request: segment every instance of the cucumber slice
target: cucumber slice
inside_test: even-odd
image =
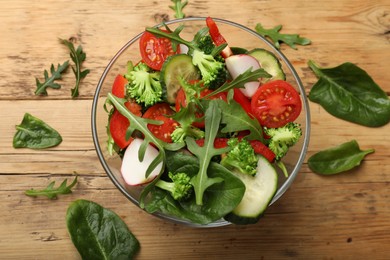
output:
[[[257,223],[269,205],[277,190],[278,176],[276,170],[268,160],[261,156],[260,155],[257,168],[257,173],[254,177],[252,176],[240,173],[234,173],[245,185],[246,189],[243,197],[239,205],[230,213],[225,218],[226,220],[231,222],[231,223],[244,225],[245,224],[252,224]]]
[[[177,54],[167,58],[162,67],[160,75],[160,81],[165,91],[164,95],[167,102],[174,105],[177,93],[181,87],[179,83],[179,77],[181,77],[188,81],[191,80],[195,80],[200,78],[200,76],[198,68],[192,64],[192,59],[190,55],[184,54]]]
[[[276,56],[271,52],[267,50],[261,48],[257,48],[253,50],[247,53],[247,54],[255,58],[259,61],[260,66],[267,72],[273,76],[271,78],[263,79],[267,81],[276,80],[285,80],[285,74],[283,70],[280,62]]]

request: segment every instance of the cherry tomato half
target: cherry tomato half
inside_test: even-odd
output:
[[[286,123],[294,121],[300,114],[302,106],[299,94],[290,84],[282,80],[275,80],[260,86],[252,98],[251,103],[252,113],[259,121],[262,126],[272,128],[283,127]]]
[[[176,52],[173,50],[171,41],[168,38],[158,37],[149,32],[145,31],[141,37],[139,43],[142,60],[150,67],[155,70],[161,70],[163,64],[167,57],[180,52],[180,48],[178,45]]]
[[[181,108],[181,107],[185,107],[187,106],[186,102],[186,98],[184,90],[181,87],[177,94],[175,105],[175,109],[177,113]],[[226,101],[227,101],[227,95],[225,92],[221,92],[206,99],[220,99]],[[192,124],[196,127],[200,128],[204,128],[205,126],[204,120],[200,122],[195,122]],[[207,95],[213,91],[209,89],[204,89],[200,94],[201,98]],[[205,115],[204,114],[203,112],[197,112],[196,115],[197,118],[201,118]]]
[[[162,121],[164,123],[160,125],[148,124],[148,129],[159,139],[165,142],[172,142],[171,134],[175,129],[178,124],[176,121],[171,118],[167,117],[167,115],[172,115],[174,112],[167,103],[157,103],[149,108],[144,114],[143,117],[145,118]]]
[[[126,132],[130,124],[128,119],[124,116],[118,111],[114,110],[113,114],[111,115],[110,120],[109,127],[111,135],[115,143],[122,149],[126,148],[131,142],[133,138],[126,139]],[[141,106],[134,102],[125,102],[125,106],[129,109],[129,111],[138,116],[141,116]]]
[[[120,98],[124,98],[125,94],[125,86],[128,82],[126,78],[125,79],[123,75],[118,74],[115,79],[112,88],[112,94]]]

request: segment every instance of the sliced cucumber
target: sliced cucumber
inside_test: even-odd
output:
[[[253,50],[247,53],[247,54],[255,58],[259,61],[260,66],[267,72],[272,75],[272,77],[268,79],[264,79],[268,81],[273,80],[285,80],[285,74],[283,70],[280,62],[278,58],[271,52],[267,50],[261,48],[257,48]]]
[[[261,156],[259,159],[257,169],[257,173],[254,177],[252,176],[240,173],[235,173],[235,175],[241,179],[245,185],[246,189],[243,197],[239,205],[230,213],[225,218],[226,220],[236,224],[254,224],[260,219],[277,191],[278,176],[276,170],[268,160]]]
[[[165,91],[164,95],[167,102],[174,105],[178,90],[180,89],[179,76],[188,81],[191,80],[199,79],[200,77],[199,71],[196,66],[193,65],[191,56],[184,54],[178,54],[169,57],[164,63],[160,75],[160,81]]]

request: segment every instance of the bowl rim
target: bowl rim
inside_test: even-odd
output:
[[[309,146],[311,126],[310,117],[311,119],[309,104],[303,84],[295,69],[285,55],[264,37],[253,30],[243,25],[229,20],[213,17],[212,19],[216,22],[232,26],[243,30],[253,35],[261,40],[278,55],[291,72],[298,86],[300,93],[302,103],[305,110],[305,127],[302,148],[299,155],[298,160],[288,178],[279,188],[268,206],[270,206],[274,203],[286,192],[293,182],[302,166]],[[91,123],[93,143],[100,162],[103,168],[113,183],[125,197],[139,207],[138,201],[127,193],[126,188],[122,186],[111,171],[110,168],[105,160],[99,141],[96,122],[96,114],[99,95],[101,89],[104,81],[108,73],[115,62],[125,50],[142,36],[143,31],[130,40],[113,56],[104,70],[98,82],[93,99],[91,114]],[[218,227],[232,224],[225,220],[213,222],[206,225],[202,225],[179,219],[157,212],[158,213],[150,214],[171,222],[183,224],[187,226],[198,227]],[[156,24],[154,27],[160,27],[165,24],[167,25],[180,23],[190,21],[204,21],[207,17],[198,16],[196,17],[188,17],[170,20],[163,23]]]

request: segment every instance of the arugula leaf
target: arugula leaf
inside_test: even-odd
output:
[[[282,25],[275,26],[274,28],[270,29],[266,29],[259,23],[258,23],[255,28],[256,32],[264,37],[269,37],[272,41],[276,48],[280,49],[280,43],[284,42],[292,48],[297,49],[295,45],[296,44],[303,45],[307,45],[311,43],[310,39],[305,38],[301,37],[297,34],[283,34],[279,32],[282,28]]]
[[[49,88],[58,89],[62,86],[54,81],[58,80],[62,78],[62,73],[64,73],[68,67],[69,65],[69,61],[65,61],[62,65],[58,64],[57,67],[57,71],[55,68],[53,63],[50,68],[51,76],[49,77],[48,71],[44,69],[44,76],[45,80],[41,83],[36,77],[36,84],[37,88],[35,92],[35,95],[48,95],[47,90],[45,89]]]
[[[331,175],[344,172],[358,166],[367,154],[374,152],[375,149],[361,150],[356,140],[353,140],[337,146],[323,150],[311,156],[308,160],[308,165],[310,169],[314,172],[318,174],[325,175]]]
[[[13,148],[21,148],[42,149],[51,147],[56,146],[62,142],[62,137],[55,129],[51,127],[39,118],[35,117],[26,112],[20,125],[16,125],[16,132],[13,139]]]
[[[185,16],[185,14],[183,12],[184,7],[188,4],[188,2],[187,0],[183,2],[181,1],[183,0],[171,0],[171,3],[172,1],[174,5],[173,6],[169,6],[174,12],[175,10],[175,18],[184,18]]]
[[[59,187],[55,188],[54,185],[55,185],[55,181],[51,182],[45,189],[39,190],[29,189],[31,190],[26,190],[25,193],[28,196],[36,197],[39,196],[45,196],[49,198],[50,199],[56,199],[58,194],[68,194],[72,192],[72,188],[76,185],[78,176],[77,178],[77,175],[69,186],[67,186],[67,179],[64,180]]]
[[[221,130],[222,133],[231,133],[240,131],[249,130],[250,134],[246,136],[246,139],[251,140],[258,140],[263,142],[264,140],[262,131],[262,127],[256,119],[250,117],[245,111],[240,104],[235,101],[229,94],[227,102],[220,100],[216,100],[217,103],[222,112],[222,117],[221,124],[225,125]]]
[[[191,153],[193,153],[199,160],[199,170],[198,174],[191,179],[191,182],[194,187],[196,202],[197,205],[203,205],[203,195],[206,189],[214,184],[222,182],[223,178],[219,177],[209,178],[207,174],[207,170],[209,166],[212,157],[226,152],[230,149],[229,147],[218,149],[214,148],[214,141],[218,132],[219,126],[221,119],[221,111],[218,106],[215,102],[211,101],[205,113],[205,141],[202,147],[195,143],[194,138],[188,137],[186,139],[187,147]]]
[[[69,234],[74,245],[77,249],[82,259],[133,259],[140,249],[140,244],[136,237],[132,234],[127,226],[119,216],[114,212],[94,202],[80,199],[73,202],[69,205],[66,214],[66,223]]]
[[[243,88],[245,83],[253,81],[258,81],[259,78],[270,78],[273,76],[268,73],[262,68],[252,71],[252,68],[247,69],[247,70],[231,81],[225,83],[217,89],[210,93],[203,98],[207,98],[215,95],[222,92],[226,92],[230,90],[230,89],[239,88]]]
[[[70,51],[70,56],[72,60],[75,64],[75,67],[72,66],[72,70],[76,78],[75,88],[71,89],[71,93],[73,98],[78,97],[79,93],[79,85],[81,80],[87,76],[87,75],[90,71],[89,69],[81,70],[81,66],[84,61],[85,61],[86,57],[85,51],[84,53],[81,45],[79,45],[76,50],[73,44],[73,43],[69,41],[64,39],[60,39],[61,43],[67,46]]]
[[[390,100],[387,95],[373,80],[365,71],[352,63],[347,62],[333,68],[321,68],[311,60],[307,63],[319,79],[314,85],[311,90],[308,97],[313,102],[318,103],[329,113],[336,117],[365,126],[372,127],[379,127],[387,124],[390,120]]]
[[[144,205],[144,199],[154,185],[158,180],[162,173],[165,167],[165,163],[166,159],[165,150],[176,151],[184,147],[184,143],[167,143],[155,137],[150,131],[147,126],[149,124],[162,124],[163,122],[159,120],[153,120],[140,117],[136,116],[128,110],[124,104],[127,100],[116,97],[112,93],[108,93],[106,103],[110,103],[112,105],[124,116],[129,120],[130,124],[126,134],[126,138],[130,138],[130,137],[135,130],[139,131],[144,134],[144,139],[138,154],[139,158],[141,162],[144,157],[147,145],[151,143],[158,149],[159,154],[152,162],[149,166],[145,174],[145,177],[148,177],[153,170],[161,163],[163,164],[162,170],[157,178],[149,184],[144,188],[141,194],[140,201],[140,207],[142,208]]]

